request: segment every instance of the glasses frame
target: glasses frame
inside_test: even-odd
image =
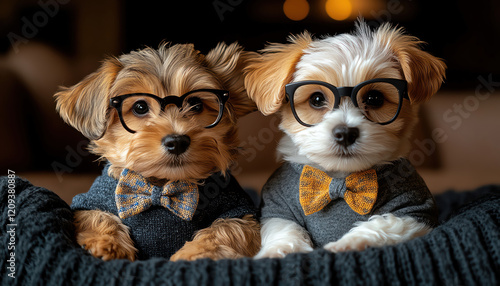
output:
[[[399,102],[397,111],[393,118],[389,121],[380,123],[372,121],[368,117],[367,119],[375,123],[382,125],[386,125],[395,121],[401,110],[403,103],[403,99],[409,99],[407,92],[407,81],[405,80],[388,78],[376,78],[378,79],[373,79],[362,82],[353,87],[337,87],[326,82],[321,81],[309,80],[290,83],[285,85],[285,90],[287,97],[290,102],[292,112],[296,120],[301,124],[307,127],[315,126],[317,124],[309,124],[302,121],[299,117],[295,109],[294,102],[294,95],[296,90],[303,85],[314,84],[321,85],[329,89],[335,95],[335,100],[333,110],[338,108],[342,97],[350,97],[355,107],[359,108],[356,97],[357,94],[360,89],[369,84],[382,82],[383,83],[388,83],[394,86],[398,90],[399,96]]]
[[[144,96],[149,97],[155,99],[159,103],[161,107],[162,113],[168,105],[173,104],[180,109],[185,98],[190,95],[196,92],[210,92],[214,94],[218,97],[219,101],[219,113],[217,118],[215,122],[208,126],[203,127],[206,128],[212,128],[216,126],[221,120],[223,116],[225,104],[229,98],[229,91],[225,90],[213,89],[196,89],[188,92],[179,97],[172,95],[161,98],[155,95],[147,93],[136,93],[126,94],[114,97],[110,99],[110,107],[114,108],[117,110],[121,124],[128,132],[132,133],[136,133],[138,131],[131,130],[126,124],[122,114],[122,107],[124,100],[130,97],[135,96]]]

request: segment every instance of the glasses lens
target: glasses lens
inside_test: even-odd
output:
[[[327,87],[317,84],[305,84],[297,88],[293,96],[293,105],[292,107],[301,121],[307,124],[313,125],[321,122],[325,114],[333,110],[335,99],[334,93]]]
[[[207,127],[217,122],[217,120],[221,111],[220,108],[221,105],[218,96],[212,92],[208,91],[196,91],[189,94],[184,100],[182,105],[181,112],[182,116],[186,118],[190,118],[192,120],[199,126]]]
[[[220,98],[214,93],[209,91],[196,91],[190,93],[185,97],[179,109],[176,103],[167,103],[164,111],[173,107],[179,115],[199,126],[206,127],[213,125],[219,118],[219,114],[222,114]],[[162,111],[160,102],[152,96],[142,95],[127,96],[123,101],[121,110],[123,119],[126,126],[133,131],[140,131],[147,125],[157,121]]]
[[[161,107],[157,100],[151,97],[147,96],[137,95],[139,96],[131,96],[125,99],[122,104],[122,116],[126,125],[130,129],[134,131],[138,131],[144,128],[144,126],[150,122],[154,121],[158,116],[160,112]]]
[[[391,121],[396,116],[400,103],[400,99],[398,90],[393,84],[382,82],[378,82],[365,85],[358,91],[356,97],[359,108],[369,120],[378,123],[386,123]]]

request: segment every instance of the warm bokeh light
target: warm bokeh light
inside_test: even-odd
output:
[[[290,19],[295,21],[299,21],[303,19],[308,15],[310,7],[309,8],[309,3],[305,0],[286,0],[284,4],[283,5],[283,10],[286,16]]]
[[[351,15],[352,11],[352,5],[350,1],[351,0],[328,0],[326,3],[325,8],[327,13],[332,19],[340,21],[346,19]]]

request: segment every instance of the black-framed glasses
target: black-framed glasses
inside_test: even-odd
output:
[[[285,90],[290,103],[293,115],[299,123],[305,126],[310,127],[321,122],[325,114],[339,107],[341,98],[345,96],[350,97],[355,107],[358,107],[366,118],[371,121],[382,125],[386,125],[395,121],[401,111],[403,103],[403,99],[409,99],[407,92],[407,83],[405,80],[386,78],[380,78],[364,81],[353,87],[337,87],[325,82],[312,80],[290,83],[285,86]]]
[[[144,93],[134,93],[117,96],[110,99],[110,106],[117,110],[121,124],[129,133],[134,133],[144,128],[149,122],[153,122],[158,118],[168,105],[173,104],[179,109],[180,116],[187,119],[200,126],[207,128],[211,128],[217,125],[222,118],[225,104],[229,97],[229,92],[225,90],[211,89],[199,89],[188,92],[181,96],[169,96],[162,98],[152,94]]]

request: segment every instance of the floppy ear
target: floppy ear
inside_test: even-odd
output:
[[[303,53],[303,51],[312,41],[310,34],[306,32],[302,34],[294,36],[290,36],[288,44],[284,44],[274,43],[269,45],[261,51],[262,55],[250,62],[246,69],[245,86],[249,95],[255,102],[260,111],[265,115],[269,115],[278,111],[284,101],[285,95],[285,91],[284,86],[291,81],[296,65]]]
[[[424,43],[417,38],[408,35],[404,35],[402,28],[397,29],[385,24],[378,29],[375,35],[381,41],[391,47],[402,68],[403,75],[408,83],[408,94],[412,103],[421,103],[430,99],[439,89],[445,78],[445,72],[446,66],[443,61],[420,49],[420,45]]]
[[[110,94],[109,93],[111,86],[122,66],[116,58],[111,58],[104,61],[100,68],[95,72],[89,75],[79,83],[69,88],[63,88],[54,95],[56,102],[56,108],[63,120],[76,129],[89,139],[94,140],[99,139],[103,134],[107,127],[109,103]]]
[[[205,60],[208,66],[217,76],[225,88],[230,92],[228,104],[237,117],[245,115],[256,110],[255,104],[249,99],[244,86],[244,76],[243,69],[247,63],[248,60],[257,56],[257,53],[244,51],[242,47],[235,42],[228,46],[224,43],[220,43],[206,55]]]

